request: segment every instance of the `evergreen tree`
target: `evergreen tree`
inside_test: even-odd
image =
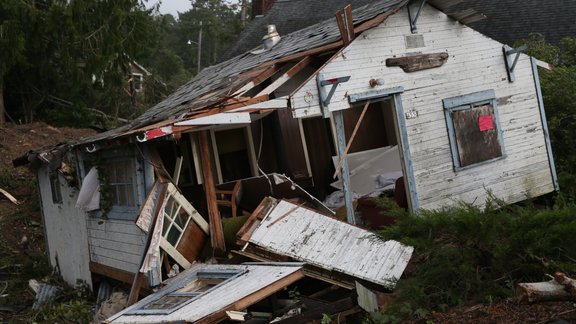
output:
[[[140,0],[95,1],[91,0],[6,0],[0,2],[0,26],[11,29],[10,38],[0,37],[3,58],[0,72],[5,88],[4,96],[8,112],[25,121],[32,121],[38,115],[49,120],[73,124],[86,117],[86,108],[94,108],[115,116],[127,116],[135,114],[125,93],[129,63],[146,55],[156,36],[152,19]]]

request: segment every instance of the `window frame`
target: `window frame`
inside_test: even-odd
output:
[[[134,92],[141,92],[143,88],[144,76],[142,73],[132,72],[131,75],[131,87]],[[138,81],[135,80],[138,79]]]
[[[78,171],[81,180],[79,183],[80,189],[85,177],[93,166],[90,159],[86,154],[94,155],[95,154],[99,155],[99,159],[105,160],[107,165],[121,161],[129,161],[132,167],[132,192],[134,200],[134,206],[129,206],[113,205],[107,214],[105,218],[112,220],[133,221],[137,219],[144,198],[143,187],[144,178],[140,179],[138,171],[140,166],[136,154],[136,150],[129,148],[118,148],[109,150],[90,153],[81,152],[79,156]],[[102,216],[102,209],[87,212],[91,217],[98,218]]]
[[[175,283],[164,291],[151,296],[151,299],[141,306],[126,313],[125,315],[167,315],[191,303],[200,297],[214,290],[248,272],[250,270],[244,269],[230,269],[208,270],[199,269],[188,276],[185,279]],[[201,292],[178,292],[178,291],[194,282],[196,279],[225,279],[225,280],[206,290]],[[145,309],[143,308],[156,302],[165,297],[189,297],[189,299],[179,302],[170,308],[162,309]]]
[[[48,170],[48,174],[51,192],[52,203],[60,205],[63,204],[62,189],[61,185],[60,178],[58,171],[54,171]]]
[[[446,123],[448,131],[449,139],[454,170],[457,171],[465,170],[506,158],[506,151],[503,139],[503,133],[498,113],[496,96],[494,89],[482,91],[459,96],[443,99],[443,103]],[[487,160],[481,161],[464,166],[461,164],[456,133],[452,116],[452,112],[457,111],[461,111],[476,108],[488,104],[492,105],[493,124],[496,129],[498,142],[500,146],[501,155]]]
[[[132,198],[135,206],[121,205],[113,204],[108,214],[108,219],[130,220],[134,220],[137,216],[139,211],[140,205],[138,192],[137,169],[136,159],[134,157],[124,156],[119,156],[117,157],[113,157],[106,161],[108,165],[120,162],[127,162],[132,168],[131,173],[132,179],[131,183],[132,187]],[[115,185],[109,184],[113,189],[118,189]]]

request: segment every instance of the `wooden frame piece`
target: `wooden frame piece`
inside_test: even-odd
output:
[[[276,199],[270,197],[266,197],[257,207],[237,233],[237,244],[240,246],[245,245],[254,231],[259,225],[260,223],[268,213],[271,210],[279,203]]]
[[[275,91],[292,77],[298,73],[310,64],[312,60],[310,56],[306,56],[280,76],[274,81],[269,85],[257,94],[256,97],[269,94]]]
[[[199,142],[202,168],[204,176],[204,185],[208,208],[210,223],[210,234],[213,250],[217,253],[222,253],[226,250],[222,222],[218,210],[212,166],[210,156],[210,152],[208,136],[208,131],[202,131],[198,133],[198,138]]]
[[[217,206],[223,206],[230,207],[232,211],[232,218],[237,216],[238,199],[239,200],[242,193],[242,184],[241,180],[237,180],[232,190],[222,190],[216,189],[215,192],[217,196]],[[225,199],[228,195],[230,199]]]
[[[195,323],[202,324],[217,323],[228,318],[226,311],[237,311],[245,309],[254,304],[262,300],[280,290],[305,277],[304,270],[301,269],[269,285],[263,289],[256,291],[256,292],[237,301],[233,304],[221,310],[203,318]]]
[[[244,93],[259,85],[266,80],[272,76],[279,70],[279,66],[272,64],[272,65],[268,67],[262,72],[255,77],[249,82],[236,91],[234,92],[233,96],[245,94]]]
[[[224,113],[220,113],[208,116],[201,117],[187,120],[175,123],[174,126],[200,126],[209,125],[232,124],[246,124],[251,122],[250,113],[244,112],[228,112]]]
[[[404,72],[408,73],[439,67],[443,65],[447,61],[449,57],[448,53],[444,52],[442,53],[438,53],[424,54],[409,56],[390,58],[386,59],[386,67],[392,67],[397,66],[401,68]]]

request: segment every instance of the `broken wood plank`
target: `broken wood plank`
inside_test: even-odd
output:
[[[345,23],[344,18],[340,10],[339,9],[336,13],[336,19],[341,38],[342,38],[343,44],[345,46],[349,45],[351,40],[350,40],[348,31],[347,30]]]
[[[350,138],[348,142],[344,152],[340,158],[338,165],[337,164],[335,172],[332,178],[336,178],[336,176],[340,173],[340,169],[342,165],[343,161],[346,157],[351,145],[353,142],[360,125],[364,117],[368,107],[370,103],[369,99],[364,106],[361,114],[357,122]]]
[[[204,188],[207,201],[210,224],[210,236],[213,250],[217,253],[222,253],[226,250],[224,237],[221,219],[218,210],[212,166],[208,136],[208,131],[202,131],[198,133],[198,137],[200,149],[201,161],[204,178]]]
[[[328,315],[332,315],[352,309],[356,306],[353,299],[350,297],[345,298],[324,306],[321,306],[305,312],[304,313],[275,322],[279,324],[287,324],[308,323],[314,320],[322,319],[324,314]]]
[[[247,243],[254,230],[257,228],[261,221],[266,215],[266,214],[276,206],[278,202],[276,199],[270,197],[266,197],[257,207],[237,233],[237,245],[241,246]]]
[[[258,111],[262,112],[266,110],[271,110],[279,109],[288,108],[288,97],[284,96],[286,97],[282,97],[262,102],[235,109],[229,112],[253,112]]]
[[[251,123],[250,114],[246,112],[239,112],[231,113],[228,112],[224,113],[220,113],[208,116],[196,118],[191,119],[175,123],[174,126],[196,126],[209,125],[232,124],[247,124]]]
[[[443,52],[443,53],[424,54],[386,59],[386,66],[391,67],[398,66],[402,68],[404,72],[408,73],[418,71],[439,67],[443,65],[447,60],[449,56],[448,53]]]
[[[127,271],[115,268],[95,262],[91,261],[89,263],[89,269],[91,273],[99,275],[113,279],[121,282],[130,284],[133,282],[134,274]],[[149,288],[146,284],[144,288]]]
[[[4,189],[0,188],[0,193],[1,193],[8,199],[13,203],[17,205],[21,204],[19,203],[17,199]]]
[[[309,65],[312,60],[310,56],[306,56],[293,66],[287,71],[281,75],[274,81],[269,85],[257,94],[256,97],[264,95],[268,95],[276,90],[295,75],[303,69]]]
[[[353,21],[352,5],[351,4],[347,4],[344,9],[344,15],[346,30],[348,34],[348,38],[349,38],[351,42],[355,37],[355,35]]]
[[[207,316],[196,322],[200,324],[217,323],[227,318],[226,311],[237,311],[245,309],[280,290],[305,277],[303,269],[294,272],[269,285],[263,289],[257,291],[237,301],[231,305],[217,312]]]
[[[272,76],[279,70],[279,66],[278,65],[272,64],[272,65],[266,68],[263,72],[259,74],[255,77],[248,83],[243,86],[239,89],[233,94],[234,96],[243,94],[259,85],[266,80]]]
[[[145,282],[145,278],[144,274],[141,270],[143,266],[148,260],[148,251],[154,239],[154,233],[156,232],[156,228],[159,215],[160,212],[165,199],[166,199],[167,187],[168,186],[164,185],[161,190],[153,216],[149,230],[147,234],[146,242],[138,268],[133,278],[132,285],[127,303],[127,307],[132,305],[137,302],[142,286]]]

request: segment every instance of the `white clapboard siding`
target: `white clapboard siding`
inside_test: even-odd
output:
[[[402,274],[413,252],[413,248],[392,240],[385,241],[376,237],[370,232],[344,222],[320,214],[312,210],[298,206],[286,201],[280,201],[266,216],[250,237],[249,242],[268,252],[290,257],[294,259],[325,270],[338,272],[392,289]]]
[[[350,80],[338,86],[329,105],[331,111],[350,108],[347,95],[381,89],[401,87],[405,90],[401,94],[404,111],[416,110],[419,117],[406,120],[406,129],[419,206],[423,208],[437,208],[460,200],[483,205],[488,196],[487,191],[509,203],[552,191],[553,185],[534,82],[530,58],[522,53],[515,69],[516,82],[508,82],[502,51],[503,45],[455,21],[429,5],[425,5],[418,19],[418,30],[424,38],[425,47],[406,49],[405,36],[411,35],[406,8],[389,18],[384,23],[361,34],[346,48],[320,71],[327,78],[350,76]],[[497,101],[496,110],[502,132],[506,158],[455,172],[442,99],[459,96],[491,89],[495,91]],[[398,57],[419,53],[434,53],[447,52],[450,57],[441,67],[406,74],[400,67],[386,67],[386,58]],[[321,115],[316,81],[313,77],[290,98],[294,117],[303,118]],[[385,84],[372,89],[369,85],[369,79],[383,79]],[[315,98],[310,102],[304,101],[311,95]]]
[[[98,218],[88,217],[87,221],[88,231],[88,240],[90,247],[90,253],[91,261],[122,270],[128,271],[133,273],[137,271],[141,260],[145,244],[146,237],[144,233],[135,225],[134,221],[114,220],[105,220]]]
[[[79,209],[75,208],[78,192],[79,191],[67,185],[65,180],[58,174],[62,199],[62,204],[54,204],[52,201],[52,193],[50,183],[50,176],[47,167],[43,167],[38,170],[38,176],[37,176],[42,205],[44,225],[51,265],[54,267],[58,267],[63,279],[69,284],[73,286],[77,284],[77,280],[82,280],[92,287],[91,276],[89,268],[89,258],[88,237],[84,212]]]

